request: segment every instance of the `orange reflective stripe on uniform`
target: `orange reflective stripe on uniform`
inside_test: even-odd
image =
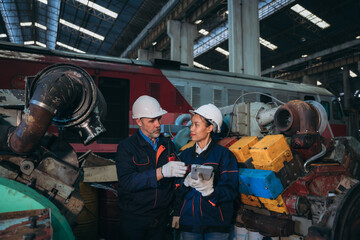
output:
[[[157,167],[158,159],[161,154],[165,149],[166,148],[162,145],[160,145],[157,151],[156,160],[156,165]]]

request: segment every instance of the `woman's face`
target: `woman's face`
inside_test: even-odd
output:
[[[207,126],[207,123],[205,119],[201,116],[197,114],[194,114],[192,118],[192,124],[190,128],[192,140],[198,142],[204,140],[209,137],[209,136],[213,129],[213,126],[211,125]]]

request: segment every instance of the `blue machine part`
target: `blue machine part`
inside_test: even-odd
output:
[[[274,172],[269,170],[251,169],[244,169],[240,168],[239,171],[239,192],[244,194],[270,199],[275,199],[281,194],[284,189],[280,181],[276,176]]]

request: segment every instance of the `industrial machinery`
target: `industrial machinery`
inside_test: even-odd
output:
[[[241,202],[237,217],[237,226],[251,232],[260,232],[263,236],[274,237],[291,237],[290,239],[321,239],[356,239],[360,234],[360,186],[359,182],[360,174],[360,144],[356,139],[349,137],[323,138],[322,134],[329,126],[325,109],[320,103],[313,101],[306,101],[294,100],[284,104],[276,105],[272,103],[241,103],[226,107],[221,109],[229,128],[227,135],[218,142],[227,147],[233,152],[237,159],[239,167],[239,189]]]
[[[8,195],[1,197],[1,212],[12,211],[26,211],[29,205],[34,206],[34,202],[42,208],[51,208],[52,221],[61,224],[54,228],[54,239],[65,239],[64,230],[69,231],[67,238],[73,236],[67,224],[73,224],[84,204],[77,187],[82,174],[78,156],[70,145],[61,138],[48,131],[49,127],[55,126],[59,128],[69,128],[79,135],[84,144],[88,144],[105,131],[101,121],[106,113],[106,103],[89,74],[81,68],[68,64],[57,64],[46,68],[40,72],[33,78],[27,78],[25,91],[15,90],[1,90],[0,105],[1,122],[0,129],[0,178],[0,191],[7,191]],[[31,199],[25,202],[20,199]]]

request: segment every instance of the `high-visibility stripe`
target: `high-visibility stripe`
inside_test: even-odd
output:
[[[219,205],[218,207],[221,215],[222,221],[224,221],[223,215],[221,209]]]
[[[217,205],[215,204],[209,200],[207,201],[214,207]]]
[[[162,145],[160,146],[159,147],[157,151],[156,160],[156,167],[158,162],[159,157],[161,154],[165,149],[166,148]]]
[[[233,173],[238,173],[238,170],[234,170],[232,171],[224,171],[219,174],[227,173],[228,172],[228,173],[235,172]]]

